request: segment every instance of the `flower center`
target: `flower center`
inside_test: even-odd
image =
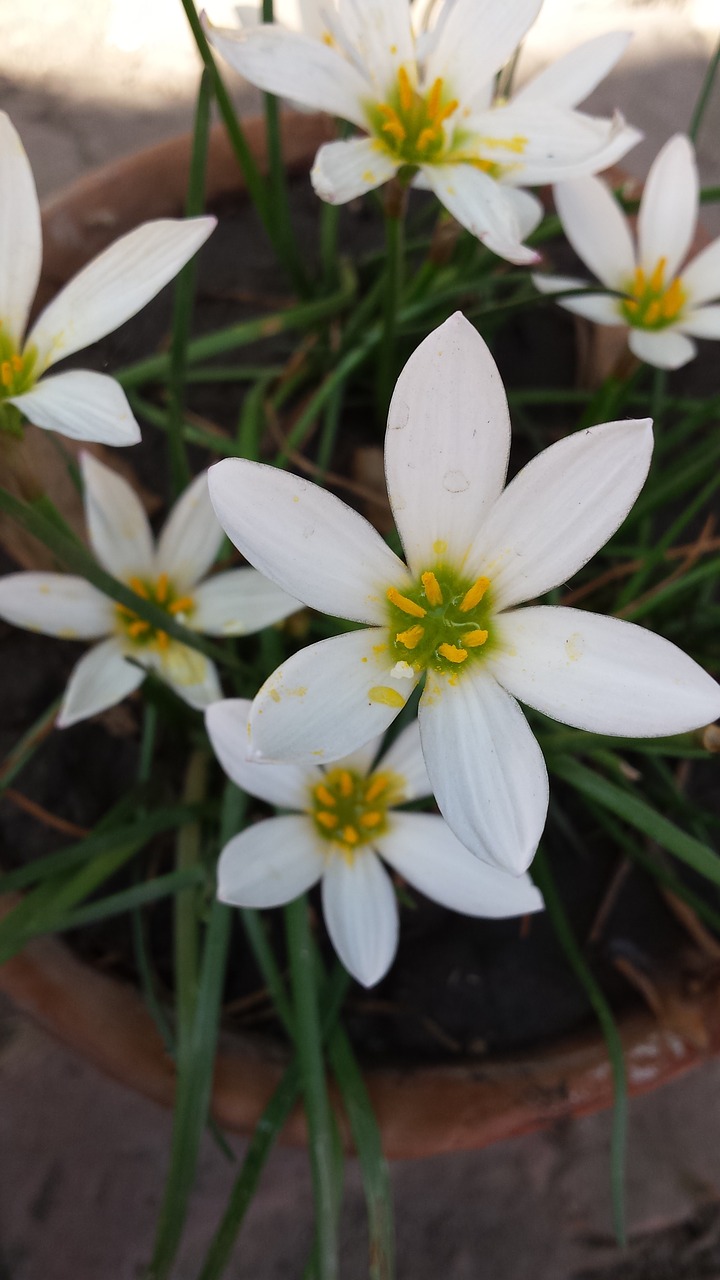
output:
[[[191,613],[195,606],[193,597],[187,594],[181,595],[177,593],[167,574],[163,573],[154,581],[143,580],[135,576],[129,579],[129,586],[141,597],[161,607],[171,616],[183,621],[186,614]],[[119,603],[115,608],[121,629],[133,644],[139,647],[156,647],[161,650],[167,650],[170,644],[170,638],[167,632],[154,626],[149,622],[141,618],[130,608]]]
[[[430,89],[424,95],[414,88],[406,69],[402,66],[398,72],[397,83],[387,102],[371,104],[368,109],[373,130],[386,150],[401,163],[414,166],[436,159],[446,148],[444,124],[458,107],[458,101],[447,94],[442,78],[437,78]]]
[[[322,781],[311,789],[311,811],[318,833],[338,850],[348,861],[352,861],[356,850],[384,832],[387,825],[387,808],[397,796],[398,779],[391,772],[376,772],[368,776],[363,776],[350,769],[339,767],[328,772]]]
[[[37,360],[37,351],[35,347],[29,347],[21,355],[17,350],[13,341],[4,331],[0,321],[0,430],[15,435],[22,435],[22,416],[19,409],[5,402],[10,398],[29,391],[36,381],[34,371]]]
[[[649,277],[642,268],[638,266],[631,281],[625,287],[626,297],[620,301],[620,310],[627,323],[634,327],[651,330],[661,330],[669,326],[675,321],[685,305],[687,297],[680,278],[676,276],[666,287],[665,282],[666,258],[661,257]]]
[[[429,668],[446,674],[457,675],[464,667],[485,656],[492,645],[491,608],[489,594],[490,580],[482,575],[474,581],[463,578],[442,564],[433,569],[424,571],[414,586],[402,592],[391,586],[387,591],[389,606],[390,648],[397,661],[392,673],[396,678],[406,675],[410,678]]]

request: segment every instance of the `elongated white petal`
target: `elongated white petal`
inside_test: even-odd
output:
[[[720,338],[720,305],[702,307],[695,311],[683,316],[680,322],[680,327],[683,333],[696,338],[716,339]]]
[[[290,594],[322,612],[362,622],[384,622],[387,586],[410,580],[406,568],[364,518],[326,490],[280,469],[239,459],[228,459],[213,466],[209,473],[210,494],[218,519],[232,541],[254,566]]]
[[[393,813],[387,832],[376,840],[378,852],[409,883],[430,899],[465,915],[490,918],[504,918],[539,911],[544,907],[542,896],[528,875],[515,876],[476,857],[458,840],[442,817],[436,815],[415,813]]]
[[[21,572],[0,577],[0,616],[6,621],[23,628],[58,637],[74,639],[90,639],[106,635],[113,627],[113,608],[110,600],[83,579],[69,575],[44,572]]]
[[[113,637],[92,648],[79,661],[71,674],[56,722],[59,728],[66,728],[103,711],[117,704],[139,687],[145,677],[144,670],[125,660],[118,641]]]
[[[322,900],[325,923],[335,950],[348,972],[365,987],[373,986],[385,976],[393,961],[398,946],[399,924],[396,897],[388,875],[372,850],[362,850],[349,865],[340,854],[331,858],[322,879]]]
[[[510,421],[503,383],[487,346],[472,325],[458,312],[432,333],[416,349],[400,374],[390,405],[385,445],[385,464],[390,501],[409,563],[416,573],[446,558],[449,563],[461,564],[486,513],[502,491],[507,468],[510,440]]]
[[[250,718],[252,754],[255,758],[321,764],[340,759],[384,731],[396,716],[413,690],[417,679],[396,679],[390,674],[391,666],[387,650],[387,630],[378,628],[350,632],[302,649],[276,670],[264,684],[254,700]]]
[[[205,26],[208,38],[235,70],[257,87],[291,100],[300,105],[341,117],[362,127],[366,127],[366,114],[362,103],[372,94],[370,83],[336,49],[303,34],[292,32],[274,24],[268,24],[240,33],[214,26],[206,21]]]
[[[215,217],[205,216],[191,219],[164,219],[146,223],[123,236],[96,257],[71,280],[41,314],[27,339],[38,347],[39,368],[43,368],[101,339],[134,315],[171,280],[206,240],[216,225]]]
[[[635,251],[628,223],[607,185],[601,179],[586,177],[558,184],[554,189],[555,204],[566,235],[576,253],[601,282],[611,289],[622,290],[632,281],[635,268]]]
[[[720,237],[712,242],[695,257],[682,273],[682,284],[688,294],[691,307],[720,298]]]
[[[185,622],[190,628],[211,635],[241,635],[254,633],[290,615],[301,607],[300,603],[252,568],[241,568],[216,575],[196,588],[193,594],[195,609]]]
[[[666,282],[673,278],[688,253],[695,231],[699,205],[699,178],[693,148],[688,138],[678,134],[671,138],[659,152],[649,171],[641,201],[638,218],[638,240],[640,265],[650,274],[661,258],[666,260]]]
[[[571,108],[585,100],[612,69],[622,56],[632,36],[627,32],[616,31],[602,34],[584,42],[556,60],[533,78],[513,95],[514,101],[549,102],[558,107]]]
[[[171,640],[167,648],[159,649],[138,646],[132,655],[147,668],[154,670],[172,687],[179,697],[196,710],[204,710],[214,702],[223,697],[217,670],[214,663],[203,654],[177,641]]]
[[[29,161],[19,136],[6,113],[0,114],[0,314],[3,330],[16,349],[20,349],[29,312],[40,277],[42,249],[40,214],[35,184]]]
[[[270,908],[293,900],[317,883],[323,871],[323,857],[308,820],[297,814],[265,820],[250,826],[230,840],[223,850],[218,865],[217,897],[222,901],[239,907]]]
[[[463,674],[454,686],[447,678],[429,676],[420,704],[419,716],[422,745],[433,790],[443,816],[460,841],[475,855],[517,876],[527,870],[535,852],[545,824],[548,800],[548,776],[540,749],[517,702],[502,688],[487,669]]]
[[[500,257],[517,264],[533,264],[540,259],[536,251],[523,245],[521,228],[515,207],[506,197],[506,190],[486,173],[469,164],[427,165],[423,166],[422,173],[440,201],[463,226]]]
[[[544,208],[540,200],[529,192],[517,187],[505,186],[503,192],[505,201],[509,203],[513,209],[517,220],[520,240],[525,240],[539,225],[544,215]]]
[[[684,732],[703,726],[720,715],[720,685],[676,646],[653,632],[616,618],[563,607],[536,606],[504,614],[497,622],[500,651],[492,655],[492,670],[498,680],[515,697],[559,721],[597,733],[624,736],[651,737]]]
[[[382,150],[375,139],[368,138],[326,143],[318,150],[310,176],[316,194],[322,199],[332,204],[343,204],[385,183],[394,175],[398,166],[391,156]]]
[[[398,69],[403,65],[413,67],[415,55],[408,0],[338,0],[339,19],[359,61],[372,78],[381,98],[385,98],[396,85]]]
[[[502,493],[479,535],[469,558],[469,575],[486,574],[492,582],[494,608],[501,609],[536,597],[568,580],[610,538],[629,512],[648,474],[653,444],[651,419],[601,424],[560,440],[532,459]]]
[[[158,539],[156,562],[156,571],[166,573],[175,586],[182,591],[193,587],[208,571],[214,562],[223,539],[223,533],[210,500],[206,471],[197,476],[176,501]]]
[[[594,323],[617,326],[626,325],[626,321],[620,313],[618,301],[615,297],[605,294],[589,293],[585,296],[557,298],[558,305],[571,312],[580,315]],[[552,276],[537,274],[533,274],[533,282],[540,292],[551,296],[567,289],[586,288],[588,282],[571,277]]]
[[[426,797],[432,793],[432,788],[428,777],[426,764],[421,745],[419,724],[416,718],[401,732],[383,755],[377,767],[380,772],[389,771],[396,775],[401,788],[399,796],[394,793],[393,804],[403,803]]]
[[[668,329],[655,332],[632,327],[629,331],[629,346],[633,353],[641,360],[655,367],[671,370],[678,369],[695,357],[697,350],[695,343],[677,329]]]
[[[133,575],[144,577],[153,571],[153,535],[144,509],[133,487],[115,471],[101,463],[89,453],[84,451],[81,456],[81,468],[83,481],[85,514],[91,547],[99,563],[112,574],[126,582]]]
[[[583,113],[558,107],[551,103],[519,99],[474,117],[472,127],[477,136],[476,144],[484,158],[508,166],[502,181],[521,186],[564,181],[568,179],[598,172],[617,162],[641,137],[640,132],[626,125],[621,113],[616,113],[611,119],[595,118]],[[522,144],[521,150],[517,144],[518,138]]]
[[[74,370],[42,379],[26,394],[9,398],[30,422],[41,428],[58,432],[72,439],[108,444],[116,447],[132,445],[140,441],[140,430],[121,387],[110,377],[92,371]]]
[[[495,74],[508,60],[539,13],[543,0],[515,0],[511,3],[499,3],[495,0],[456,0],[445,21],[428,59],[426,78],[429,84],[440,76],[446,83],[450,92],[464,103],[472,104]]]
[[[268,803],[284,808],[305,810],[308,804],[310,787],[321,780],[321,770],[282,764],[259,764],[248,760],[249,737],[248,724],[251,702],[244,699],[222,699],[213,703],[205,712],[205,723],[212,747],[224,770],[233,781],[246,792]]]

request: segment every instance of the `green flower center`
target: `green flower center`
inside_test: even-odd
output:
[[[177,617],[179,621],[183,621],[183,616],[192,612],[195,607],[194,598],[188,594],[179,594],[169,579],[168,574],[162,573],[155,582],[131,576],[128,584],[139,596],[163,608],[170,617]],[[116,607],[116,614],[121,630],[135,646],[143,648],[148,647],[155,647],[161,650],[168,650],[170,643],[170,636],[163,630],[155,627],[148,621],[139,617],[132,609],[119,603]]]
[[[490,581],[485,575],[471,581],[443,565],[421,572],[418,582],[408,589],[389,588],[387,592],[391,653],[397,661],[392,673],[396,676],[414,676],[428,669],[455,676],[461,671],[485,657],[493,645]]]
[[[448,96],[442,78],[437,78],[427,93],[421,94],[413,86],[405,68],[401,67],[398,72],[397,82],[387,102],[369,104],[367,108],[373,130],[385,149],[402,164],[414,166],[437,159],[446,148],[444,123],[457,109],[458,101]]]
[[[400,780],[394,773],[378,771],[366,777],[346,768],[338,767],[328,772],[322,781],[311,788],[311,812],[318,834],[351,862],[358,849],[372,841],[387,829],[387,808],[398,799]]]
[[[18,352],[13,341],[3,330],[0,321],[0,430],[16,436],[22,436],[22,414],[16,406],[7,403],[8,399],[28,392],[36,381],[35,368],[37,361],[37,349],[33,347],[26,348],[22,354]]]
[[[637,267],[633,277],[624,290],[627,296],[621,300],[619,305],[622,316],[630,326],[653,331],[662,330],[672,325],[685,306],[687,296],[680,278],[675,276],[667,287],[665,283],[666,257],[661,257],[649,277],[641,267]]]

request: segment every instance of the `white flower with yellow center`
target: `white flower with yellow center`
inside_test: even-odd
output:
[[[218,869],[218,895],[222,901],[241,907],[267,908],[286,903],[321,881],[323,912],[332,943],[348,971],[366,987],[378,982],[390,968],[397,948],[399,923],[396,895],[381,859],[419,891],[444,906],[470,916],[504,918],[542,910],[542,897],[527,875],[516,878],[471,856],[438,815],[400,811],[397,806],[428,796],[431,792],[421,748],[417,720],[402,732],[376,764],[379,739],[330,767],[254,763],[246,759],[247,723],[251,703],[241,700],[217,701],[206,713],[206,724],[213,747],[226,773],[246,792],[280,808],[298,811],[250,825],[223,848]]]
[[[32,171],[19,136],[6,114],[0,111],[0,432],[21,433],[23,419],[72,438],[118,446],[133,444],[141,438],[139,428],[122,389],[111,377],[93,371],[75,370],[44,377],[50,366],[106,336],[136,313],[170,281],[207,239],[217,222],[213,216],[182,220],[165,219],[146,223],[122,237],[81,270],[46,307],[25,336],[31,306],[40,280],[42,249],[40,211]]]
[[[88,536],[97,560],[109,572],[191,630],[214,636],[235,636],[255,632],[291,614],[299,603],[251,568],[232,569],[202,581],[215,561],[223,536],[209,500],[206,472],[201,473],[178,499],[155,544],[147,516],[133,488],[115,472],[85,452],[81,458]],[[142,683],[146,669],[153,669],[190,705],[200,710],[223,696],[214,662],[115,602],[82,578],[56,573],[24,572],[0,577],[0,617],[16,625],[60,638],[85,639],[108,637],[81,658],[69,680],[57,721],[64,728],[116,704]]]
[[[459,0],[443,5],[431,30],[415,35],[408,0],[339,0],[323,9],[324,34],[317,38],[273,23],[236,31],[207,26],[209,38],[233,67],[255,85],[308,107],[326,111],[358,126],[368,137],[330,143],[320,147],[311,176],[317,194],[331,203],[343,203],[385,183],[396,174],[430,187],[453,216],[498,255],[516,263],[536,261],[538,255],[521,243],[541,219],[539,201],[519,188],[601,170],[620,158],[641,136],[620,118],[597,119],[573,110],[619,59],[628,37],[616,32],[585,43],[535,78],[508,101],[495,100],[496,73],[505,65],[539,12],[542,0]]]
[[[425,339],[402,371],[390,406],[384,453],[389,496],[407,559],[406,567],[368,522],[329,492],[279,469],[234,458],[218,463],[208,472],[211,498],[223,528],[252,564],[313,608],[368,625],[301,650],[280,667],[261,688],[251,710],[249,749],[254,758],[327,764],[385,730],[421,679],[425,681],[419,709],[422,744],[432,789],[450,827],[471,851],[518,873],[529,865],[545,823],[548,787],[543,756],[515,698],[567,724],[599,733],[634,737],[674,734],[706,724],[720,714],[719,685],[673,644],[637,626],[609,617],[561,607],[515,607],[556,587],[581,568],[623,522],[645,480],[653,446],[650,420],[607,423],[576,433],[537,455],[504,490],[510,442],[509,413],[502,383],[487,346],[459,312]]]
[[[601,293],[559,300],[559,305],[602,325],[627,326],[629,347],[639,359],[660,368],[677,369],[697,354],[693,338],[720,338],[720,237],[707,246],[689,263],[683,266],[695,234],[699,207],[699,180],[692,143],[683,135],[676,135],[662,148],[651,167],[640,204],[636,248],[630,226],[607,185],[599,179],[585,178],[562,184],[555,189],[555,202],[566,236],[580,258],[614,296]],[[533,281],[543,293],[588,286],[579,278],[537,275]]]

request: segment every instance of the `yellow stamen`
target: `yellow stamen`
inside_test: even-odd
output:
[[[417,141],[417,148],[419,152],[423,151],[433,143],[439,137],[439,130],[437,126],[428,126],[421,131]]]
[[[426,616],[426,610],[414,601],[403,595],[394,587],[390,587],[387,591],[387,598],[393,605],[409,615],[420,618]]]
[[[186,595],[177,599],[171,604],[168,607],[168,611],[174,615],[193,608],[194,604],[193,596]]]
[[[150,625],[147,621],[141,619],[137,619],[128,625],[128,633],[133,639],[151,630]]]
[[[443,82],[442,78],[437,78],[434,82],[429,93],[427,101],[427,112],[430,119],[435,119],[439,109],[443,86]]]
[[[170,644],[170,637],[165,631],[158,631],[156,635],[156,641],[158,648],[164,651],[167,650]]]
[[[406,68],[401,66],[398,72],[398,79],[399,93],[401,106],[404,111],[409,111],[413,104],[413,90]]]
[[[484,629],[476,629],[462,636],[462,644],[469,648],[479,647],[485,644],[488,638],[488,631]]]
[[[0,379],[5,387],[9,387],[12,381],[12,366],[10,360],[4,360],[0,365]]]
[[[421,578],[428,603],[432,606],[438,606],[443,604],[443,597],[440,585],[435,575],[432,571],[422,573]]]
[[[364,799],[367,803],[371,803],[381,795],[388,788],[388,778],[380,774],[376,774],[370,779],[365,791]]]
[[[145,585],[138,576],[130,577],[129,584],[133,591],[145,599],[149,599],[149,593]]]
[[[360,819],[360,825],[367,829],[373,829],[382,823],[382,813],[375,811],[370,811],[362,815]]]
[[[644,292],[646,287],[645,273],[642,267],[639,266],[635,269],[632,292],[637,295]]]
[[[22,357],[16,353],[12,355],[11,359],[12,367],[15,373],[18,373],[22,371],[24,363]]]
[[[437,652],[451,662],[459,664],[465,661],[468,655],[467,650],[462,648],[457,647],[444,641],[438,648]]]
[[[383,132],[391,136],[397,142],[401,144],[406,140],[407,132],[399,119],[396,117],[386,121],[381,127]]]
[[[456,99],[451,99],[437,114],[435,120],[436,126],[441,124],[451,115],[456,111],[459,105],[459,101]],[[517,140],[526,142],[526,140]]]
[[[650,289],[654,292],[658,292],[662,289],[667,261],[667,257],[661,257],[658,261],[650,278],[649,285]]]
[[[360,838],[358,833],[353,826],[348,825],[343,828],[342,835],[342,839],[344,843],[350,846],[354,846],[358,843]]]
[[[155,593],[156,595],[156,600],[158,604],[164,604],[167,600],[169,584],[169,579],[167,573],[162,573],[157,580]]]
[[[315,814],[316,821],[328,830],[333,830],[337,824],[337,819],[334,815],[324,811],[322,811]]]
[[[321,783],[316,786],[314,790],[315,797],[323,804],[331,807],[335,807],[337,802],[331,791],[327,787],[325,784]]]
[[[346,798],[351,797],[353,790],[353,781],[352,776],[348,770],[342,770],[339,775],[338,781],[341,795]]]
[[[407,649],[411,650],[417,647],[424,634],[424,628],[418,624],[405,631],[396,634],[396,641],[401,644]]]
[[[661,316],[661,312],[662,310],[660,301],[654,300],[648,304],[645,314],[645,321],[647,325],[653,325]]]
[[[482,600],[491,582],[487,577],[481,576],[466,593],[462,601],[459,606],[460,612],[469,612]]]
[[[624,304],[626,309],[632,313],[636,313],[639,309],[639,302],[634,299],[627,299]]]

